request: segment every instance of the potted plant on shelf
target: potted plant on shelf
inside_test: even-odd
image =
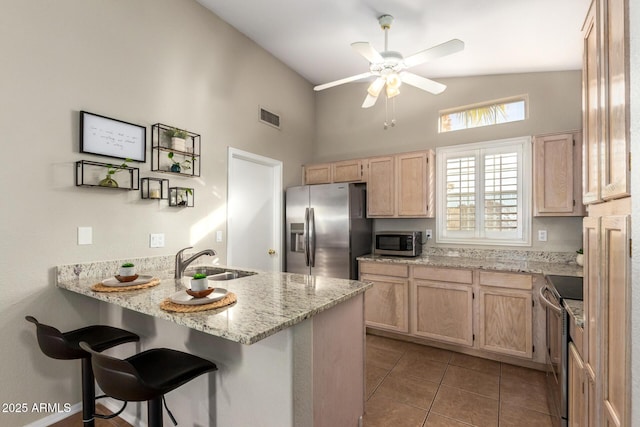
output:
[[[113,177],[113,175],[127,168],[127,163],[133,160],[129,159],[131,158],[126,158],[122,164],[118,166],[115,166],[111,164],[107,164],[107,173],[106,177],[99,182],[99,186],[118,188],[119,186],[117,182]]]
[[[576,251],[577,255],[576,258],[576,262],[579,266],[583,266],[583,250],[581,247],[580,249]]]
[[[169,152],[167,156],[171,160],[172,164],[170,169],[172,173],[173,172],[180,173],[183,169],[187,170],[191,168],[191,160],[187,159],[185,159],[181,162],[178,161],[174,159],[174,154],[173,152]]]
[[[170,149],[171,148],[178,151],[185,151],[186,145],[186,139],[188,135],[187,131],[173,127],[165,132],[171,139]]]
[[[193,195],[193,192],[191,188],[179,188],[177,192],[177,196],[176,205],[179,206],[187,206],[188,204],[188,194]]]

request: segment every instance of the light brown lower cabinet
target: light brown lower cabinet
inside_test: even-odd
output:
[[[365,322],[366,326],[397,332],[409,333],[409,290],[408,267],[404,265],[387,265],[379,263],[360,263],[360,280],[373,282],[373,287],[365,292]]]
[[[570,427],[587,427],[586,394],[586,381],[584,365],[583,361],[574,343],[570,341],[569,348],[568,373],[569,379],[569,392],[568,401],[569,409],[568,418]]]

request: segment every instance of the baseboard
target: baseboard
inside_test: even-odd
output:
[[[26,424],[22,427],[47,427],[68,417],[71,415],[81,411],[82,409],[82,403],[78,402],[70,407],[70,410],[67,412],[61,412],[53,413],[43,418],[28,424]]]
[[[147,427],[147,423],[146,420],[141,420],[136,417],[135,416],[124,411],[124,412],[117,416],[127,422],[133,426],[140,427]],[[111,399],[101,399],[100,403],[110,411],[115,413],[121,409],[123,403],[119,401]],[[129,404],[135,404],[138,402],[131,402]]]

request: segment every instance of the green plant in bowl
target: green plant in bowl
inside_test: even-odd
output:
[[[201,273],[197,273],[193,275],[193,279],[203,279],[207,277],[206,274]]]
[[[127,168],[127,163],[133,160],[127,157],[122,164],[118,166],[115,166],[111,164],[107,164],[107,173],[106,177],[99,182],[99,186],[118,188],[118,182],[112,177],[117,173]]]

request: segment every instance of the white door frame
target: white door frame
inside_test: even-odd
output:
[[[273,205],[274,209],[273,216],[274,221],[273,226],[275,249],[280,260],[277,271],[283,271],[284,263],[284,254],[282,248],[283,207],[283,166],[282,161],[240,150],[229,146],[228,151],[227,195],[227,265],[233,265],[233,261],[231,253],[233,238],[230,231],[229,222],[229,195],[230,179],[233,175],[234,161],[236,159],[242,160],[273,168],[274,172]]]

